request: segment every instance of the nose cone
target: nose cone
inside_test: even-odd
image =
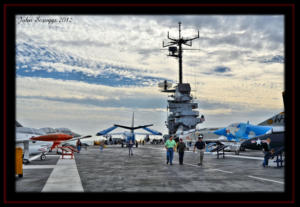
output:
[[[214,134],[221,135],[226,135],[226,128],[221,128],[223,129],[219,129],[213,132]]]

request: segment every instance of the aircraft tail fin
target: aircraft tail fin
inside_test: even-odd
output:
[[[272,117],[258,124],[258,125],[273,126],[284,126],[285,122],[285,116],[284,112],[280,112],[282,113],[279,113]]]
[[[23,127],[17,120],[16,122],[16,127]]]
[[[132,126],[130,127],[134,128],[134,113],[133,111],[132,120]]]
[[[278,126],[284,126],[285,124],[285,115],[284,111],[277,114],[274,116],[264,121],[257,125],[261,125]],[[285,91],[283,91],[282,94],[283,101],[284,107],[285,109],[286,105],[286,98]]]

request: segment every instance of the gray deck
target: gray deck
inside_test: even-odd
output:
[[[90,146],[87,150],[82,149],[80,154],[75,154],[76,165],[84,192],[175,192],[179,191],[186,192],[284,192],[284,168],[273,168],[275,167],[264,168],[261,166],[262,160],[262,152],[246,152],[237,157],[236,156],[230,157],[225,155],[225,159],[221,158],[217,160],[216,155],[209,154],[205,154],[203,167],[196,166],[199,159],[199,155],[189,151],[185,153],[184,161],[184,165],[178,165],[178,154],[174,152],[174,164],[171,166],[166,164],[166,152],[162,145],[144,145],[137,148],[133,148],[134,156],[128,157],[128,148],[122,148],[118,145],[113,146],[109,146],[101,151],[98,147]],[[47,181],[53,169],[28,169],[24,168],[24,177],[16,180],[16,188],[17,192],[41,192]],[[50,167],[56,164],[58,157],[52,156],[48,156],[46,161]],[[44,161],[35,161],[26,166],[36,166]],[[248,155],[255,158],[248,159]]]

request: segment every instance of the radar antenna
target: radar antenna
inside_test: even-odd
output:
[[[169,35],[169,31],[168,33],[168,37],[166,37],[170,40],[169,42],[165,44],[163,40],[163,47],[169,47],[169,56],[173,57],[178,58],[179,64],[179,83],[182,84],[182,51],[186,49],[182,49],[182,45],[190,46],[191,48],[192,44],[192,40],[199,38],[199,29],[198,31],[198,35],[192,38],[183,38],[181,35],[181,22],[179,22],[179,34],[178,39],[174,38],[171,38]],[[178,45],[178,49],[177,47]],[[174,46],[175,45],[177,46]]]

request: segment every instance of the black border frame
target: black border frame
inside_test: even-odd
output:
[[[4,125],[3,132],[3,200],[5,204],[36,203],[71,203],[76,204],[80,203],[115,204],[123,203],[132,204],[154,204],[158,203],[171,204],[258,204],[291,204],[295,203],[295,4],[182,4],[78,4],[27,4],[17,3],[15,4],[4,4],[3,11],[3,26],[4,30],[3,43],[3,82],[4,90],[3,121]],[[230,14],[281,14],[285,16],[285,87],[287,100],[285,108],[286,120],[286,137],[292,137],[286,140],[287,151],[286,156],[287,158],[285,172],[285,193],[201,193],[207,200],[195,200],[195,196],[200,193],[189,193],[188,197],[179,193],[172,193],[173,200],[165,200],[166,196],[169,199],[171,194],[151,193],[151,198],[158,198],[157,201],[149,200],[149,193],[83,193],[79,194],[63,193],[46,194],[36,193],[18,193],[14,192],[14,185],[15,179],[13,175],[14,171],[14,156],[7,156],[14,153],[14,142],[9,138],[14,134],[15,128],[15,71],[8,68],[15,68],[15,35],[14,14],[50,14],[87,14],[91,15],[98,14],[105,14],[158,14]],[[97,196],[112,199],[110,200],[96,200]],[[179,200],[186,197],[189,200]],[[194,200],[190,199],[193,194]],[[122,200],[114,200],[117,198]],[[257,199],[255,202],[253,198]]]

